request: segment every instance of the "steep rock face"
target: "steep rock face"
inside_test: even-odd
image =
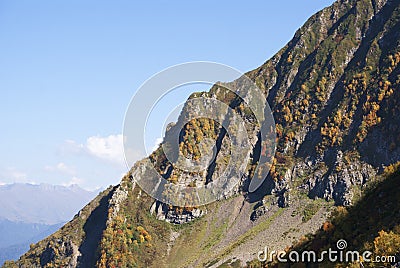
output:
[[[275,117],[278,140],[277,154],[271,171],[263,187],[255,193],[249,195],[250,199],[259,199],[266,194],[275,193],[281,200],[280,204],[286,207],[289,191],[294,181],[297,187],[308,190],[308,195],[313,198],[333,199],[337,205],[350,205],[356,188],[362,187],[372,178],[382,170],[382,166],[398,161],[400,157],[399,150],[395,140],[399,131],[389,124],[395,119],[391,111],[396,104],[396,88],[398,88],[398,52],[399,32],[395,30],[398,25],[398,1],[339,1],[312,16],[296,33],[293,39],[271,59],[257,69],[246,74],[264,91],[266,100],[271,107]],[[216,144],[216,159],[212,168],[200,174],[187,174],[178,171],[166,158],[161,149],[150,157],[157,168],[167,170],[165,178],[175,183],[188,185],[194,177],[197,185],[207,183],[220,175],[225,168],[226,158],[229,154],[229,140],[221,126],[215,124],[205,130],[197,127],[205,124],[199,120],[195,120],[184,127],[180,122],[190,111],[188,104],[183,110],[180,119],[174,127],[184,130],[181,149],[188,158],[196,159],[199,153],[195,140],[200,140],[204,137],[214,139]],[[224,197],[243,191],[246,193],[248,185],[264,144],[257,143],[259,128],[254,123],[251,116],[247,117],[242,107],[243,103],[239,98],[229,95],[219,85],[215,85],[208,93],[195,94],[191,97],[205,96],[223,101],[242,114],[248,124],[247,129],[254,151],[250,154],[248,174],[241,180],[241,185]],[[240,92],[240,79],[229,84]],[[299,186],[298,181],[308,177]],[[395,129],[390,134],[387,129]],[[389,135],[391,139],[381,139]],[[166,132],[166,141],[170,133]],[[205,104],[206,109],[213,109]]]
[[[158,201],[155,201],[152,206],[151,205],[150,212],[151,214],[156,216],[158,220],[163,220],[170,223],[176,224],[180,224],[187,223],[193,220],[202,216],[206,213],[206,211],[198,208],[194,208],[189,211],[183,211],[181,212],[174,210],[169,209],[168,205]]]
[[[196,93],[190,97],[205,96],[223,101],[245,118],[247,132],[252,149],[247,156],[247,172],[240,178],[240,184],[229,192],[222,194],[221,202],[198,208],[178,208],[156,202],[135,185],[135,181],[145,176],[147,168],[144,162],[138,162],[120,184],[103,195],[102,199],[93,203],[93,213],[82,213],[59,232],[65,236],[59,241],[52,237],[37,245],[17,262],[24,267],[39,267],[41,257],[47,250],[49,241],[53,241],[52,248],[63,244],[65,249],[69,239],[79,247],[77,265],[95,264],[100,267],[131,263],[141,266],[167,266],[173,264],[177,266],[216,266],[231,257],[237,257],[243,261],[252,259],[251,252],[242,253],[241,249],[258,251],[263,245],[263,235],[282,249],[294,241],[287,233],[293,233],[293,239],[319,228],[321,221],[325,219],[332,203],[348,206],[360,195],[368,182],[375,179],[383,167],[400,160],[399,138],[400,128],[399,88],[400,82],[400,1],[341,0],[314,15],[296,33],[291,41],[266,63],[247,74],[263,91],[265,99],[272,109],[276,123],[277,151],[267,179],[256,192],[249,193],[247,189],[265,145],[261,144],[259,134],[260,126],[254,123],[254,115],[246,110],[241,99],[225,90],[222,84],[215,84],[209,92]],[[182,124],[192,109],[186,104],[176,124],[169,127],[164,142],[168,141],[169,134],[179,130],[181,154],[194,161],[201,159],[202,141],[213,141],[216,158],[205,171],[181,172],[168,161],[161,147],[148,157],[151,163],[163,177],[172,183],[197,186],[209,183],[219,176],[229,160],[230,140],[221,126],[212,120],[198,119]],[[53,265],[71,263],[73,254],[66,252],[63,256],[56,256],[46,264]],[[177,227],[156,219],[179,223],[190,221],[203,215],[198,221]],[[98,218],[101,225],[98,229],[90,224],[90,217]],[[241,91],[240,79],[228,85]],[[70,238],[73,231],[67,228],[77,226],[78,236]],[[94,231],[96,239],[90,240],[86,235]],[[191,241],[189,253],[184,239]],[[153,258],[157,255],[163,260],[158,262]],[[333,200],[327,203],[318,199]],[[313,199],[304,199],[304,194]],[[97,230],[102,230],[99,238]]]
[[[386,167],[384,173],[384,179],[378,182],[353,206],[348,208],[342,207],[337,207],[330,217],[318,231],[310,234],[304,239],[293,245],[288,251],[292,251],[303,252],[307,250],[314,250],[318,257],[325,248],[334,248],[337,244],[338,239],[345,239],[348,248],[355,251],[362,252],[369,251],[372,255],[385,254],[393,256],[391,259],[379,264],[368,261],[364,261],[361,265],[359,260],[354,261],[350,260],[346,261],[346,267],[358,266],[373,267],[399,267],[400,237],[400,194],[398,190],[400,186],[400,162]],[[312,267],[333,267],[339,265],[328,260],[322,260],[322,262],[311,264]],[[248,266],[258,268],[266,267],[259,260],[253,260]],[[283,267],[279,262],[270,262],[267,267]]]
[[[282,156],[279,175],[271,177],[284,181],[280,185],[303,178],[307,178],[300,187],[308,189],[309,196],[335,200],[337,205],[350,205],[353,188],[363,185],[385,165],[398,161],[400,155],[395,140],[399,132],[393,123],[398,121],[389,113],[398,113],[394,107],[396,100],[396,90],[399,86],[398,76],[399,70],[396,58],[399,48],[399,32],[393,29],[398,26],[399,1],[339,1],[315,15],[296,33],[292,41],[267,63],[247,74],[265,88],[268,101],[274,111],[279,139],[278,154]],[[288,173],[293,167],[297,172],[291,172],[295,178],[288,178]],[[383,129],[394,129],[391,134]]]

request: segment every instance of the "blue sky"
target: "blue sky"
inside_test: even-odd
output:
[[[69,185],[75,183],[88,189],[92,189],[118,183],[126,168],[122,163],[121,136],[124,114],[131,98],[137,88],[152,75],[172,65],[190,61],[213,61],[226,64],[244,72],[256,68],[268,59],[290,40],[294,33],[313,13],[331,4],[333,0],[305,1],[198,1],[109,1],[96,0],[46,1],[41,0],[31,1],[0,0],[0,129],[0,184],[16,182],[48,183]],[[188,92],[183,91],[161,103],[161,111],[177,105],[187,97]],[[160,135],[160,127],[155,122],[149,137],[149,147]]]

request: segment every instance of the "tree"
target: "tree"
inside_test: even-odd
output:
[[[400,235],[393,232],[394,231],[387,232],[383,230],[382,230],[378,232],[378,236],[374,239],[374,253],[378,255],[385,256],[393,256],[397,254],[400,250]]]

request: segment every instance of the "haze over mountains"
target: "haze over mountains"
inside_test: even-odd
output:
[[[335,246],[338,239],[346,239],[349,249],[367,250],[377,254],[400,256],[400,195],[399,188],[400,167],[400,0],[339,0],[314,15],[296,33],[291,41],[275,55],[258,68],[245,74],[264,92],[263,101],[271,107],[276,123],[277,149],[272,166],[263,165],[260,160],[269,144],[261,142],[260,125],[255,124],[254,115],[246,109],[244,100],[255,97],[244,88],[241,79],[225,84],[246,95],[244,99],[226,89],[222,83],[213,85],[209,91],[191,95],[190,100],[200,96],[224,102],[242,116],[252,148],[246,155],[247,169],[238,186],[221,196],[220,200],[202,207],[174,207],[155,200],[140,189],[136,182],[146,178],[148,171],[154,167],[169,183],[183,185],[203,185],[217,179],[229,163],[230,138],[222,127],[209,118],[197,118],[184,125],[184,119],[193,112],[190,102],[186,103],[176,124],[167,129],[163,143],[167,143],[174,133],[181,133],[179,143],[181,153],[190,160],[200,159],[202,139],[213,140],[217,155],[212,161],[212,168],[202,171],[183,171],[169,161],[161,146],[146,159],[137,162],[119,184],[103,191],[57,232],[32,246],[18,261],[5,263],[5,267],[235,267],[245,266],[262,267],[270,265],[257,260],[257,253],[267,246],[273,250],[288,250],[294,246],[319,250]],[[258,167],[271,168],[261,188],[251,193],[247,188]],[[333,262],[306,264],[318,267],[334,267]],[[155,190],[168,196],[168,191],[160,183]],[[213,112],[214,107],[205,101],[203,108]],[[224,120],[230,121],[229,114],[223,114]],[[349,265],[359,266],[358,259]],[[277,267],[286,265],[275,263]]]
[[[18,257],[24,252],[29,249],[29,244],[37,242],[55,231],[68,221],[88,202],[96,195],[96,192],[87,191],[76,185],[72,185],[68,187],[45,184],[36,185],[32,184],[16,183],[14,184],[0,185],[0,264],[9,259],[13,259]]]
[[[0,186],[0,202],[2,205],[0,208],[0,217],[15,222],[23,222],[49,224],[56,224],[71,219],[74,214],[85,204],[93,198],[93,192],[87,191],[76,185],[72,185],[67,187],[63,186],[46,184],[28,184],[16,183]]]

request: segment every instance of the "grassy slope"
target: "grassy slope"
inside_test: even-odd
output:
[[[203,218],[185,225],[174,227],[174,231],[180,233],[175,242],[169,255],[166,259],[167,267],[210,267],[217,266],[231,259],[239,258],[243,264],[247,261],[252,259],[258,251],[263,249],[266,243],[281,249],[290,246],[293,241],[305,235],[311,230],[316,230],[327,216],[327,212],[333,204],[321,200],[311,201],[303,196],[294,201],[292,206],[288,208],[278,208],[275,204],[269,207],[269,212],[254,222],[250,221],[253,205],[243,201],[243,197],[237,196],[220,202],[212,204],[206,208],[210,212]],[[303,202],[318,203],[318,207],[307,220],[303,220],[302,207]]]
[[[367,250],[373,252],[373,257],[379,255],[396,255],[399,262],[400,258],[400,169],[396,171],[386,175],[386,179],[377,182],[368,189],[357,203],[352,207],[347,209],[342,207],[338,207],[329,220],[331,224],[329,228],[323,228],[323,225],[315,234],[310,234],[304,239],[288,250],[295,250],[299,252],[306,250],[313,250],[320,252],[329,248],[336,250],[336,242],[340,239],[345,239],[347,242],[347,250],[357,250],[360,252]],[[358,263],[333,263],[326,262],[319,264],[308,264],[308,267],[359,267]],[[363,263],[364,267],[389,267],[390,263]],[[281,264],[275,263],[273,267],[303,267],[304,264]],[[251,267],[267,267],[267,264],[263,264],[256,260],[251,262]]]

